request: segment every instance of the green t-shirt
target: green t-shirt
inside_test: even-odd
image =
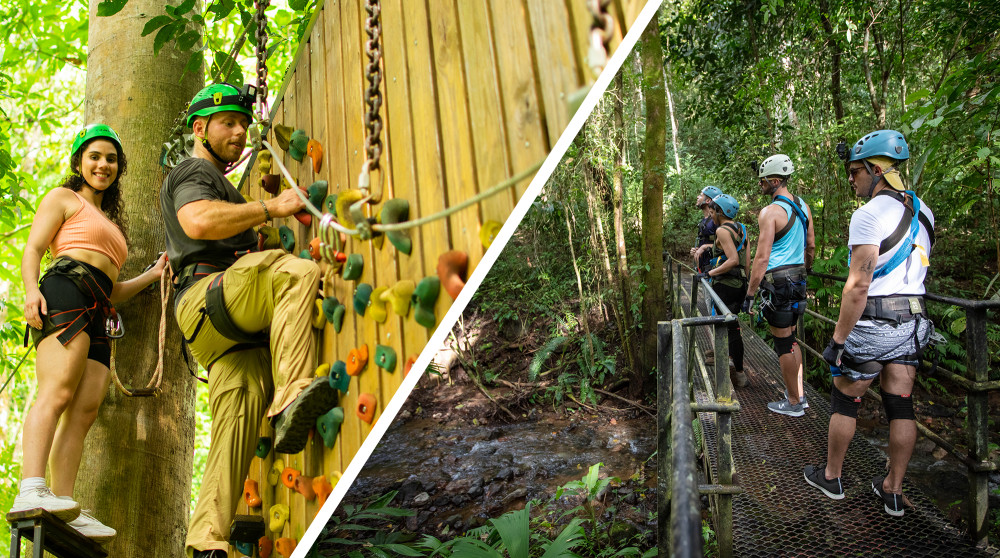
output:
[[[186,235],[178,220],[177,211],[186,204],[201,200],[219,200],[239,204],[247,203],[245,199],[231,184],[222,172],[207,160],[195,157],[182,162],[171,171],[164,182],[160,192],[160,205],[165,224],[167,253],[174,274],[179,274],[187,265],[195,263],[208,263],[225,269],[237,260],[237,253],[257,249],[257,235],[252,228],[234,236],[219,240],[195,240]]]

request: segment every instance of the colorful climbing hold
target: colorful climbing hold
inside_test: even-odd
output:
[[[257,480],[248,478],[245,479],[243,495],[246,503],[249,508],[259,508],[262,504],[262,500],[259,493]]]
[[[320,247],[321,243],[321,239],[318,237],[314,237],[310,242],[308,246],[308,251],[312,259],[318,261],[322,258]]]
[[[377,401],[374,395],[369,393],[361,393],[359,397],[356,408],[356,413],[359,418],[370,425],[373,421],[375,412],[376,411]]]
[[[386,345],[377,344],[375,352],[375,362],[377,366],[389,372],[394,372],[397,359],[396,351],[391,347]]]
[[[323,157],[323,149],[321,144],[315,139],[310,139],[307,144],[307,155],[312,159],[314,172],[319,173],[322,167]]]
[[[356,227],[356,224],[350,213],[350,206],[359,201],[364,197],[359,190],[347,190],[338,194],[335,204],[338,221],[347,228],[352,229]]]
[[[309,137],[303,129],[297,129],[291,133],[289,140],[289,147],[287,151],[292,158],[298,162],[302,162],[308,148]]]
[[[260,558],[270,558],[271,554],[273,551],[273,544],[270,538],[266,536],[262,536],[258,542],[258,553]]]
[[[322,329],[325,324],[325,315],[323,311],[322,304],[322,299],[317,299],[314,304],[313,311],[312,322],[312,326],[316,329]]]
[[[408,358],[404,366],[404,373],[408,374],[412,369],[417,359],[417,355],[413,355]]]
[[[346,394],[349,388],[350,380],[350,375],[347,374],[346,363],[343,361],[338,360],[331,365],[329,380],[331,387],[338,389],[341,393]]]
[[[253,555],[253,548],[254,546],[252,542],[235,541],[231,542],[236,550],[244,555],[249,557]]]
[[[434,314],[434,309],[440,290],[440,281],[437,277],[429,276],[421,280],[414,291],[412,302],[416,307],[414,313],[414,318],[417,323],[427,328],[433,327],[436,322],[436,318]]]
[[[388,310],[386,301],[382,296],[388,289],[388,287],[377,287],[374,289],[370,298],[370,304],[368,310],[368,315],[374,320],[379,323],[385,323],[388,315]]]
[[[408,220],[409,214],[409,201],[399,198],[395,198],[384,202],[380,215],[381,222],[387,224],[395,224]],[[410,256],[412,249],[412,241],[406,231],[387,231],[386,234],[391,244],[399,251]]]
[[[272,165],[272,156],[270,152],[266,150],[261,150],[257,155],[257,165],[258,171],[261,176],[267,175],[271,173]]]
[[[328,363],[321,363],[316,369],[314,373],[314,377],[324,377],[328,376],[331,368],[331,365]]]
[[[287,505],[281,504],[275,504],[270,507],[268,514],[270,518],[269,525],[269,530],[273,533],[280,533],[282,530],[289,515],[289,509]]]
[[[282,472],[284,469],[284,461],[279,458],[273,461],[267,476],[268,484],[271,486],[276,486],[281,478]]]
[[[265,458],[270,452],[272,445],[272,441],[270,437],[259,437],[257,447],[255,451],[255,455],[260,458]]]
[[[307,211],[300,211],[292,216],[303,225],[307,227],[311,226],[312,220],[312,215]]]
[[[312,256],[311,256],[308,248],[305,248],[299,252],[299,258],[310,260],[312,260]]]
[[[465,284],[466,275],[468,266],[468,255],[464,252],[455,250],[446,252],[438,258],[437,273],[443,287],[452,299],[457,299],[458,295]]]
[[[296,547],[297,543],[295,539],[284,537],[275,540],[275,546],[279,554],[284,558],[290,558]]]
[[[333,487],[325,475],[320,475],[312,479],[313,489],[316,494],[318,506],[322,507],[328,497],[332,492]]]
[[[362,254],[355,253],[347,256],[346,262],[343,269],[343,278],[346,280],[357,280],[362,276],[364,265],[364,260]]]
[[[315,182],[307,188],[308,198],[311,204],[318,209],[321,209],[324,200],[327,195],[328,186],[328,182],[324,180],[320,180]]]
[[[272,226],[261,226],[258,230],[258,251],[282,248],[280,236],[278,229]]]
[[[293,128],[280,124],[276,124],[273,128],[277,145],[284,151],[288,151],[289,148],[290,138],[293,132]]]
[[[316,496],[315,492],[312,487],[312,478],[302,475],[300,475],[295,481],[294,489],[304,497],[308,501],[313,501]]]
[[[291,467],[287,467],[282,471],[281,478],[282,482],[286,487],[290,488],[294,488],[294,484],[295,480],[301,474],[298,470]]]
[[[484,248],[489,248],[502,227],[502,224],[496,221],[491,220],[482,224],[479,234],[481,242]]]
[[[316,424],[317,431],[323,440],[325,447],[332,448],[334,445],[344,419],[343,407],[335,407],[319,417]]]
[[[362,372],[368,361],[369,355],[369,350],[367,344],[364,344],[359,347],[350,350],[346,362],[346,370],[349,375],[356,376]]]
[[[387,292],[382,295],[384,299],[391,303],[394,312],[399,316],[404,318],[408,315],[413,293],[415,289],[415,283],[411,280],[401,280]]]
[[[336,201],[338,196],[335,194],[330,194],[324,199],[323,206],[322,210],[326,212],[331,214],[336,215]]]
[[[346,312],[346,305],[340,304],[334,309],[333,316],[333,321],[334,331],[339,334],[342,330]]]
[[[266,192],[272,195],[276,195],[281,189],[282,181],[279,175],[266,174],[261,176],[261,180],[260,187]]]
[[[279,229],[279,234],[281,245],[286,251],[290,252],[294,249],[295,243],[295,237],[293,231],[289,227],[282,225]]]
[[[370,302],[370,297],[373,290],[372,286],[366,283],[360,283],[356,288],[353,299],[353,305],[355,312],[364,317],[364,315]]]

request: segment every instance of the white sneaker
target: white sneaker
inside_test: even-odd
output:
[[[44,486],[29,491],[25,494],[16,496],[10,513],[20,512],[40,508],[54,515],[63,521],[70,521],[79,516],[81,510],[78,503],[70,499],[63,499],[53,494],[48,487]]]
[[[85,509],[80,514],[78,518],[67,524],[72,527],[82,535],[99,543],[107,542],[116,536],[116,530],[105,525],[88,513]]]

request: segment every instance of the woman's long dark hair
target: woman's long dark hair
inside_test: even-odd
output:
[[[114,142],[117,153],[118,172],[115,180],[109,188],[105,190],[102,198],[101,209],[112,222],[116,224],[128,242],[128,236],[125,222],[120,182],[127,170],[127,160],[121,147]],[[95,140],[100,139],[111,140],[101,137],[96,137],[83,144],[71,158],[71,173],[60,186],[78,193],[86,182],[79,170],[86,147]]]

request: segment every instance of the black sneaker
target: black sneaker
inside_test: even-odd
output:
[[[303,450],[307,444],[309,430],[314,427],[318,417],[326,413],[337,404],[338,390],[330,385],[327,377],[319,377],[303,390],[289,406],[278,416],[275,422],[275,438],[274,451],[278,453],[294,454]]]
[[[902,494],[897,494],[884,492],[883,487],[884,477],[875,477],[872,481],[872,486],[873,492],[883,501],[885,512],[894,517],[902,517],[904,514],[904,507]]]
[[[845,495],[840,477],[828,480],[825,477],[825,464],[821,464],[816,466],[808,465],[804,468],[804,477],[807,483],[820,490],[831,499],[839,500],[844,498]]]

